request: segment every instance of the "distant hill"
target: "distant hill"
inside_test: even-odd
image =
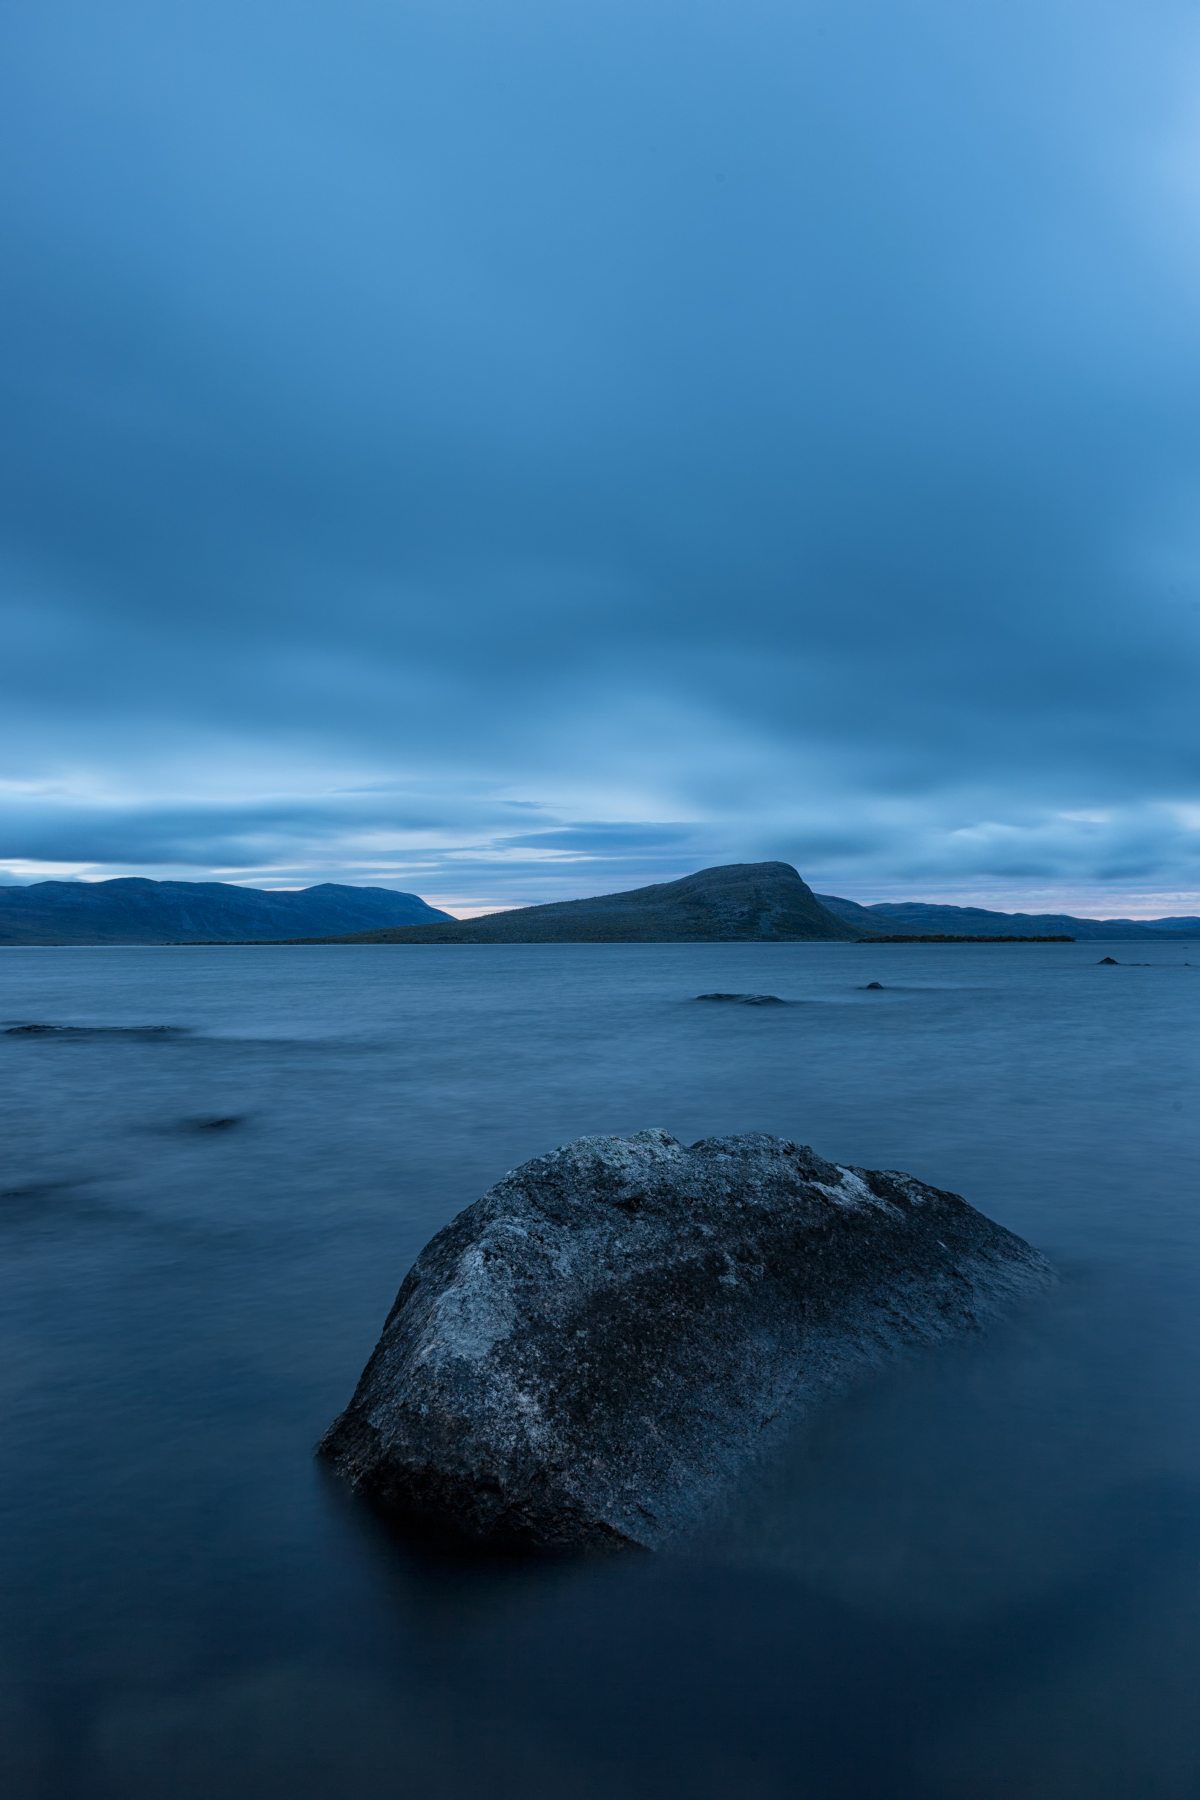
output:
[[[770,941],[854,940],[860,933],[824,908],[792,866],[780,861],[710,868],[676,881],[609,895],[517,909],[465,921],[343,934],[336,942],[440,944],[471,943]]]
[[[1200,918],[1184,916],[1147,921],[1085,919],[1063,914],[1034,915],[918,902],[879,903],[868,907],[834,896],[818,895],[814,898],[838,917],[866,932],[883,930],[914,935],[933,932],[970,936],[1025,934],[1050,936],[1064,934],[1083,940],[1115,940],[1200,937]]]
[[[87,945],[214,941],[276,941],[283,937],[353,931],[413,922],[447,920],[451,915],[429,906],[416,895],[388,889],[325,883],[297,891],[269,891],[223,883],[162,882],[141,878],[123,878],[99,882],[46,881],[26,886],[0,887],[0,945]]]

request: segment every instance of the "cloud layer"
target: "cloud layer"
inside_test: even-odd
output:
[[[1169,909],[1200,890],[1200,778],[1195,699],[1200,647],[1200,17],[1192,6],[855,0],[831,4],[464,4],[457,0],[209,0],[204,6],[14,0],[4,19],[5,437],[0,855],[15,880],[52,872],[206,875],[284,885],[319,879],[386,881],[460,908],[558,898],[678,874],[703,862],[782,855],[824,891]]]

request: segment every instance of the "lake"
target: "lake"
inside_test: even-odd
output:
[[[1200,1776],[1200,942],[1045,945],[274,946],[0,951],[4,1430],[0,1705],[7,1800],[376,1800],[1075,1800],[1195,1798]],[[314,1465],[312,1446],[349,1396],[409,1263],[432,1234],[513,1166],[574,1137],[653,1126],[693,1139],[753,1129],[794,1137],[839,1162],[900,1169],[959,1194],[1048,1253],[1064,1277],[1053,1296],[988,1336],[920,1356],[860,1389],[789,1443],[677,1552],[587,1564],[458,1559],[389,1541]],[[711,990],[770,992],[796,1004],[758,1009],[695,1003]]]

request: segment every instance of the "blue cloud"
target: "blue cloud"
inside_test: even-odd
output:
[[[8,250],[0,365],[9,423],[0,493],[5,656],[0,667],[0,859],[93,872],[247,871],[246,878],[432,879],[465,903],[531,900],[673,874],[704,861],[785,855],[826,891],[942,893],[1184,889],[1198,881],[1200,562],[1194,503],[1200,331],[1193,238],[1200,128],[1193,101],[1200,19],[1183,3],[1081,9],[1065,0],[963,9],[947,0],[686,7],[676,0],[492,8],[464,0],[382,8],[362,0],[216,0],[201,10],[18,0],[4,12],[0,214]]]

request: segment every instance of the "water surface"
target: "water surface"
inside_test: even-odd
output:
[[[0,1548],[5,1590],[0,1709],[7,1793],[17,1800],[252,1800],[393,1796],[414,1800],[703,1800],[1185,1797],[1200,1791],[1200,1247],[1196,945],[393,946],[7,950],[0,952],[2,1362],[6,1409]],[[918,1360],[865,1387],[782,1453],[676,1554],[591,1565],[459,1564],[388,1543],[314,1468],[311,1446],[348,1397],[407,1266],[430,1235],[513,1165],[578,1135],[657,1125],[687,1141],[725,1131],[779,1131],[838,1161],[903,1169],[958,1192],[1047,1251],[1065,1275],[1055,1296],[998,1333]],[[785,1007],[698,1004],[712,991],[777,994]]]

